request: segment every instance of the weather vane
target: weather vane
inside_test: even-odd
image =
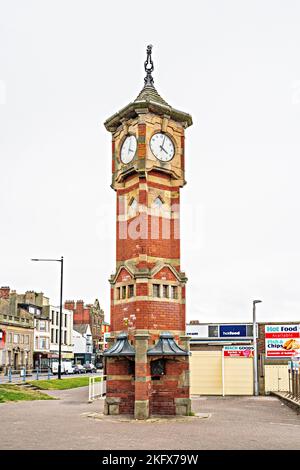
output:
[[[146,77],[144,78],[145,86],[153,86],[154,82],[152,75],[153,70],[154,72],[154,67],[151,55],[152,53],[152,45],[148,45],[147,48],[147,58],[144,64],[145,69],[146,73]]]

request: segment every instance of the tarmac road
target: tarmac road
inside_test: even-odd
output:
[[[300,416],[294,411],[283,404],[275,397],[199,397],[193,399],[193,412],[208,413],[209,417],[204,419],[190,417],[183,421],[170,420],[152,423],[136,421],[125,422],[113,417],[105,417],[101,419],[92,419],[86,414],[103,412],[103,399],[97,400],[91,404],[87,404],[88,394],[87,387],[68,390],[47,392],[60,399],[53,401],[37,401],[0,404],[1,425],[0,430],[0,449],[103,449],[107,450],[120,449],[163,449],[167,450],[186,449],[300,449]]]

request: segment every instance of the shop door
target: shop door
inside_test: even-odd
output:
[[[289,382],[288,365],[265,365],[265,392],[278,391],[289,391]]]
[[[17,370],[18,368],[18,353],[14,353],[14,365],[13,363],[14,370]]]
[[[197,395],[222,395],[222,351],[193,351],[190,360],[191,393]]]
[[[253,395],[253,358],[237,357],[224,357],[224,395]]]

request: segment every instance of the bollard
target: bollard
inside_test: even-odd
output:
[[[13,382],[12,381],[12,373],[11,368],[10,366],[8,373],[9,383]]]
[[[36,380],[39,380],[39,369],[37,366],[36,373]]]
[[[23,382],[27,381],[26,380],[26,367],[24,367],[23,370]]]
[[[50,380],[50,369],[48,366],[48,380]]]

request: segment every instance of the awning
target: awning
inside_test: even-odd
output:
[[[113,356],[135,356],[135,350],[131,345],[128,340],[128,338],[127,333],[123,332],[124,333],[120,333],[117,337],[117,341],[112,345],[112,347],[107,350],[103,352],[103,355],[108,357]]]
[[[162,332],[158,341],[155,346],[147,351],[147,355],[156,356],[175,356],[173,355],[180,356],[185,356],[189,355],[189,352],[183,349],[175,342],[173,334],[169,332]]]

